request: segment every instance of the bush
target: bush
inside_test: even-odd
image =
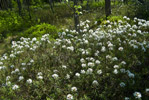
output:
[[[106,16],[103,17],[98,19],[96,19],[96,20],[98,24],[95,26],[99,26],[97,25],[102,24],[100,25],[108,23],[107,22],[108,19],[110,22],[117,22],[121,20],[122,21],[124,21],[122,16],[109,16],[106,21]]]
[[[21,36],[26,37],[30,37],[31,38],[36,37],[40,37],[45,34],[49,34],[52,38],[56,38],[58,33],[58,31],[56,27],[52,25],[44,23],[41,24],[33,26],[32,27],[28,29],[23,33],[22,34]]]
[[[32,22],[27,19],[24,19],[18,15],[18,14],[13,11],[0,11],[0,33],[2,37],[7,37],[8,35],[12,35],[12,36],[17,34],[13,34],[16,32],[21,31],[33,24],[33,22],[31,23]]]
[[[102,0],[98,1],[100,2],[91,2],[90,4],[90,8],[93,9],[97,9],[101,7],[104,8],[105,4],[106,3]]]
[[[135,18],[131,24],[128,22],[132,22],[126,16],[122,19],[125,21],[119,21],[114,23],[109,21],[105,24],[101,25],[97,28],[95,30],[89,29],[90,21],[81,22],[79,26],[83,28],[80,30],[80,34],[74,30],[70,30],[66,29],[66,31],[59,33],[59,37],[55,40],[49,40],[49,34],[43,35],[40,39],[32,38],[20,38],[20,41],[12,41],[12,50],[0,58],[0,86],[1,84],[0,93],[0,99],[13,100],[57,100],[129,100],[127,99],[134,100],[148,100],[149,92],[149,83],[148,79],[149,71],[149,44],[148,39],[149,21],[144,20]]]

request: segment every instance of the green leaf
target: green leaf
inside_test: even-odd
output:
[[[50,98],[46,98],[46,100],[50,100]]]
[[[79,9],[83,8],[79,5],[78,8]]]

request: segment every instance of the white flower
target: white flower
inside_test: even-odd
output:
[[[13,85],[12,88],[14,90],[16,90],[20,87],[17,85]]]
[[[25,66],[24,68],[23,66],[22,70],[26,70]]]
[[[119,67],[118,65],[114,65],[115,70],[116,68],[120,68]]]
[[[94,67],[96,65],[94,63],[90,62],[88,64],[89,67]]]
[[[124,65],[127,63],[124,61],[120,62]]]
[[[32,79],[28,79],[26,82],[29,84],[33,83],[32,82]]]
[[[42,72],[38,72],[37,76],[38,74],[38,76],[42,76]]]
[[[83,29],[83,32],[87,32],[87,29]]]
[[[92,74],[93,70],[94,69],[88,68],[87,72],[85,73],[90,74]]]
[[[133,95],[136,96],[134,97],[138,99],[142,97],[141,93],[139,92],[134,92]]]
[[[125,100],[129,100],[129,97],[125,97]]]
[[[77,88],[76,87],[72,87],[71,90],[72,92],[76,92],[77,90]]]
[[[14,65],[9,66],[12,68],[14,68]]]
[[[95,61],[95,60],[92,56],[90,59],[91,61]]]
[[[124,16],[123,19],[127,19],[127,16]]]
[[[108,46],[109,47],[113,47],[113,44],[109,43]]]
[[[12,71],[11,74],[14,74],[15,72],[16,71]]]
[[[72,46],[66,48],[69,50],[74,51],[74,47]]]
[[[14,54],[10,54],[10,58],[14,58],[16,56]]]
[[[84,43],[87,44],[88,44],[88,40],[85,40]]]
[[[80,77],[80,74],[78,73],[76,73],[75,76]]]
[[[85,67],[86,67],[86,64],[83,64],[80,66]]]
[[[85,61],[82,57],[80,60],[81,63],[85,63]]]
[[[0,62],[0,65],[3,65],[3,62]]]
[[[24,66],[27,64],[25,63],[20,64],[23,66]]]
[[[24,78],[25,77],[21,76],[19,77],[19,81],[23,80]]]
[[[148,89],[147,87],[146,92],[149,92],[149,88]]]
[[[15,68],[15,72],[19,72],[19,71],[18,67],[16,70]]]
[[[67,32],[70,30],[66,29],[64,30]]]
[[[62,68],[66,69],[68,67],[66,65],[62,65]]]
[[[32,63],[35,61],[32,59],[29,61]]]
[[[98,70],[97,73],[97,74],[101,75],[102,74],[102,70]]]
[[[85,70],[81,70],[81,74],[85,74]]]
[[[95,61],[96,64],[100,64],[101,62],[98,60]]]
[[[66,48],[66,45],[63,45],[62,48]]]
[[[94,80],[92,83],[93,85],[98,86],[99,84],[97,80]]]
[[[108,20],[105,22],[110,23],[110,21]]]
[[[111,56],[109,55],[106,56],[107,59],[111,59]]]
[[[119,51],[123,51],[123,47],[119,47],[118,49]]]
[[[8,76],[6,77],[6,81],[7,81],[12,77]]]
[[[53,70],[54,73],[57,73],[59,71],[57,70]]]
[[[141,30],[136,31],[140,34],[141,34]]]
[[[106,50],[107,49],[103,46],[101,50],[101,52],[105,52]]]
[[[117,57],[113,57],[112,59],[113,61],[117,61],[119,59]]]
[[[130,20],[130,18],[127,18],[127,20]]]
[[[31,40],[33,41],[36,41],[37,39],[35,37]]]
[[[43,76],[38,76],[37,78],[42,80],[43,78]]]
[[[129,74],[128,72],[128,76],[131,78],[134,78],[136,76],[134,74],[130,72]]]
[[[118,74],[118,70],[116,69],[112,72],[114,72],[114,74]]]
[[[125,87],[125,83],[123,82],[121,82],[120,85],[121,87]]]
[[[59,77],[57,74],[53,74],[52,76],[55,80],[56,79]]]
[[[6,86],[10,86],[11,84],[11,82],[9,80],[7,83],[6,81]]]
[[[70,75],[68,73],[66,76],[66,79],[70,79]]]
[[[85,21],[88,23],[90,23],[90,21],[88,20]]]
[[[73,100],[73,96],[70,94],[67,95],[67,100]]]

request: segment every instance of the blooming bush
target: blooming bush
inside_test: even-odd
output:
[[[138,99],[147,100],[149,95],[148,91],[149,85],[149,65],[148,61],[149,57],[149,21],[144,20],[135,18],[131,20],[125,16],[123,17],[123,21],[119,20],[118,22],[111,22],[107,20],[106,24],[100,25],[95,30],[89,29],[90,21],[81,22],[80,24],[81,28],[79,33],[74,30],[70,30],[66,29],[65,31],[58,34],[58,38],[55,40],[50,40],[48,34],[43,35],[38,41],[36,38],[20,38],[20,41],[12,41],[12,50],[8,53],[3,55],[0,59],[0,87],[0,99],[6,99],[43,100],[128,100],[132,99],[133,100]]]

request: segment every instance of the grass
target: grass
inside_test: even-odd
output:
[[[0,43],[0,55],[4,54],[2,53],[8,52],[6,51],[10,49],[10,47],[11,43],[10,45],[12,38],[13,37],[9,37],[5,39],[4,42]]]

